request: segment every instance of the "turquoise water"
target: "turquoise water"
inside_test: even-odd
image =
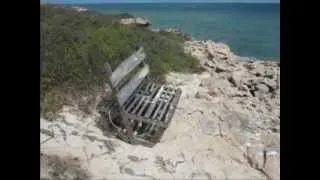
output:
[[[144,16],[152,20],[152,28],[178,27],[191,34],[198,39],[210,39],[228,44],[233,52],[238,55],[260,59],[272,59],[278,61],[280,60],[280,4],[252,4],[220,3],[207,3],[181,4],[168,3],[166,4],[154,3],[148,4],[104,4],[78,5],[80,6],[103,13],[127,13],[139,16]]]

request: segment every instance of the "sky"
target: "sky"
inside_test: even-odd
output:
[[[84,3],[88,4],[97,3],[141,3],[146,2],[151,3],[161,3],[166,2],[164,3],[170,2],[174,3],[185,2],[229,2],[239,3],[243,2],[250,3],[280,3],[280,0],[41,0],[41,2],[46,2],[56,4],[79,4]]]

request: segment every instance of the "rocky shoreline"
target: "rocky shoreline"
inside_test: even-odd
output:
[[[145,17],[141,17],[137,16],[139,17],[124,18],[119,21],[121,24],[128,25],[133,25],[135,26],[148,28],[152,31],[154,32],[158,32],[162,31],[176,34],[185,37],[186,40],[187,38],[187,43],[188,43],[196,48],[198,46],[201,50],[201,45],[208,46],[208,50],[209,50],[213,49],[209,46],[213,46],[217,51],[219,55],[219,50],[225,52],[221,52],[222,54],[228,51],[229,55],[232,55],[232,60],[247,61],[272,61],[278,63],[281,61],[279,59],[279,62],[272,60],[260,60],[255,58],[249,57],[238,56],[232,53],[228,45],[227,45],[223,43],[217,43],[211,40],[198,40],[190,34],[184,31],[183,29],[174,27],[170,28],[154,28],[153,29],[151,20]]]
[[[183,43],[185,53],[192,55],[199,60],[205,71],[199,74],[168,73],[167,78],[167,83],[182,88],[181,98],[171,124],[165,133],[160,143],[153,148],[129,145],[115,138],[104,136],[104,132],[96,125],[101,116],[95,111],[90,116],[86,116],[75,107],[65,107],[61,113],[59,118],[54,121],[41,120],[41,152],[47,155],[58,155],[62,157],[71,156],[76,158],[80,163],[82,168],[86,170],[92,179],[269,179],[280,179],[280,62],[266,61],[255,61],[235,55],[227,45],[209,40],[208,41],[188,40]],[[52,172],[45,171],[41,176],[48,179],[52,178]],[[182,33],[171,29],[167,32]]]

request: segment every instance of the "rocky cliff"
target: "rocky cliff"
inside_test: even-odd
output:
[[[65,107],[61,113],[59,118],[54,121],[41,120],[41,152],[43,153],[41,175],[43,179],[55,179],[59,178],[71,179],[76,177],[80,179],[184,179],[280,179],[280,63],[268,61],[252,61],[234,55],[227,45],[210,41],[186,41],[184,45],[185,53],[189,53],[200,61],[206,71],[200,74],[191,74],[171,73],[167,75],[167,83],[175,85],[181,88],[183,92],[170,126],[165,132],[161,141],[153,148],[129,145],[113,137],[105,136],[98,123],[100,118],[98,112],[88,116],[81,113],[76,107]],[[56,159],[56,155],[62,159],[73,159],[78,165],[70,170],[60,171],[57,176],[56,168],[49,168],[48,159]],[[83,169],[87,174],[81,174],[78,169]]]

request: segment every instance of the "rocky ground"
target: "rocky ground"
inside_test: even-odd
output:
[[[152,148],[129,145],[115,138],[104,136],[102,130],[97,126],[97,122],[100,118],[98,113],[88,116],[83,115],[77,108],[65,107],[59,118],[54,121],[41,120],[41,147],[42,157],[41,175],[43,179],[54,179],[58,176],[68,179],[72,177],[97,180],[108,179],[257,179],[280,179],[280,63],[268,61],[251,61],[234,55],[226,45],[208,41],[188,41],[184,44],[185,52],[197,57],[206,70],[200,74],[184,74],[172,73],[167,76],[167,82],[181,88],[183,93],[169,128],[165,132],[161,142]],[[61,157],[63,165],[66,159],[78,162],[68,170],[57,170],[48,165],[48,159],[57,159]],[[79,169],[87,173],[79,173]]]

